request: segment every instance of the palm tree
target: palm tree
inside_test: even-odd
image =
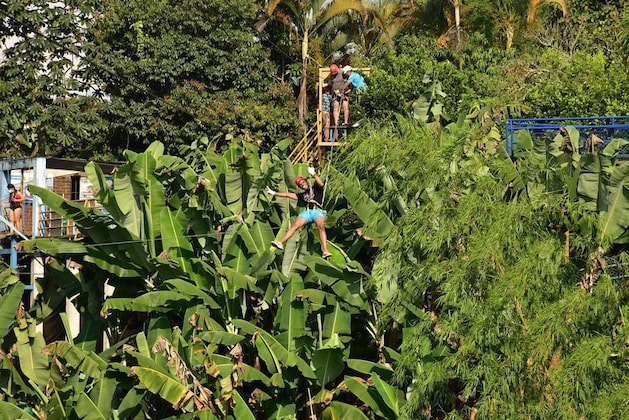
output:
[[[529,11],[526,22],[530,24],[534,22],[536,18],[537,9],[544,3],[556,3],[562,8],[563,16],[566,17],[568,13],[568,6],[566,0],[529,0]]]
[[[567,15],[567,2],[564,0],[529,0],[528,4],[519,0],[470,0],[470,7],[478,12],[483,13],[490,17],[493,21],[496,29],[500,30],[504,34],[505,48],[508,51],[512,46],[516,32],[523,27],[534,22],[536,18],[538,8],[543,4],[549,2],[555,3],[560,5],[562,9],[564,17]]]
[[[310,38],[316,35],[328,21],[334,17],[352,10],[362,11],[363,7],[361,0],[313,0],[307,1],[285,0],[272,0],[267,2],[264,15],[256,23],[255,28],[261,32],[271,20],[279,21],[287,26],[301,37],[301,49],[302,71],[298,101],[300,123],[304,124],[307,107],[307,66],[311,59],[309,52]]]
[[[411,25],[414,21],[412,14],[415,10],[415,7],[403,0],[380,0],[370,2],[365,7],[362,16],[362,23],[361,27],[365,35],[375,31],[375,36],[372,41],[372,45],[368,45],[366,37],[362,36],[360,40],[362,45],[373,47],[373,44],[384,44],[389,48],[393,48],[393,39],[401,28]]]

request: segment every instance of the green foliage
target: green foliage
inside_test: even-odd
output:
[[[120,148],[143,149],[156,139],[164,142],[169,152],[175,152],[180,145],[189,144],[203,134],[221,138],[227,134],[240,135],[269,147],[275,143],[276,139],[292,134],[295,127],[289,89],[278,85],[273,79],[274,69],[262,47],[255,37],[247,17],[254,18],[255,4],[248,0],[243,0],[233,4],[218,2],[202,2],[179,4],[156,2],[113,1],[99,4],[95,13],[98,17],[89,28],[88,41],[84,46],[86,56],[84,77],[94,80],[110,98],[106,116],[111,125],[110,140]]]
[[[574,116],[625,115],[629,114],[627,85],[629,81],[629,76],[626,71],[626,63],[615,61],[605,56],[602,52],[590,53],[577,53],[572,57],[568,57],[563,53],[555,51],[548,51],[542,55],[537,68],[536,75],[531,79],[527,94],[527,103],[537,116]],[[551,67],[553,71],[547,72]]]
[[[3,110],[0,120],[0,154],[13,157],[32,156],[104,157],[111,150],[104,141],[106,126],[100,115],[104,105],[95,97],[89,95],[90,86],[76,74],[78,58],[80,54],[80,42],[90,18],[90,2],[84,2],[79,6],[70,8],[60,7],[44,1],[7,1],[0,8],[3,19],[0,25],[0,37],[3,41],[3,61],[0,70],[0,105]]]
[[[34,320],[29,320],[21,330],[15,329],[19,373],[2,368],[13,379],[23,373],[36,387],[24,389],[41,396],[36,402],[41,409],[106,418],[111,415],[132,416],[141,413],[162,418],[172,415],[199,415],[204,411],[209,418],[266,418],[277,412],[304,416],[311,411],[328,417],[361,412],[347,403],[356,399],[344,384],[343,377],[358,369],[357,381],[371,374],[375,392],[385,394],[376,410],[398,413],[405,401],[402,393],[379,377],[390,379],[390,369],[377,359],[379,333],[374,326],[371,293],[365,286],[370,274],[332,243],[337,240],[359,247],[367,241],[340,230],[330,230],[329,240],[336,253],[329,262],[312,251],[319,248],[317,233],[303,228],[292,252],[286,247],[283,257],[270,248],[276,230],[283,229],[295,210],[284,201],[273,201],[263,192],[267,184],[282,190],[291,188],[295,173],[305,172],[284,159],[285,142],[263,155],[251,143],[234,141],[221,156],[204,137],[185,148],[186,160],[163,154],[164,146],[155,142],[143,153],[127,152],[128,162],[116,171],[113,188],[108,187],[96,166],[90,164],[87,171],[97,187],[96,195],[105,207],[103,211],[77,205],[43,188],[30,187],[51,209],[73,221],[84,237],[80,243],[42,238],[23,242],[23,250],[44,250],[50,257],[47,269],[60,287],[48,291],[41,303],[71,297],[86,319],[77,338],[44,345],[43,339],[34,332]],[[65,361],[67,369],[56,379],[55,388],[45,388],[48,372],[56,357]],[[105,331],[113,347],[97,355],[94,337]],[[82,267],[74,273],[57,261],[71,258]],[[129,333],[137,319],[144,320],[146,332]],[[101,290],[105,281],[115,289],[106,299]],[[328,211],[332,215],[344,212],[330,201]],[[90,378],[79,385],[74,382],[78,374]],[[12,401],[23,401],[18,394]]]
[[[465,121],[436,130],[400,117],[396,122],[369,128],[338,156],[337,167],[346,176],[357,176],[364,191],[388,211],[394,226],[376,256],[371,279],[385,305],[381,327],[398,325],[404,338],[399,343],[401,351],[393,379],[399,387],[408,387],[408,401],[400,410],[402,418],[431,418],[435,416],[502,418],[587,417],[614,411],[614,401],[627,377],[624,318],[627,287],[625,278],[613,280],[595,267],[607,257],[599,247],[607,242],[582,223],[585,218],[597,226],[606,219],[588,211],[583,193],[593,182],[607,188],[624,170],[608,165],[601,175],[605,181],[580,176],[592,160],[588,155],[581,157],[570,147],[579,134],[572,130],[545,144],[532,144],[515,166],[499,145],[496,149],[491,129]],[[378,412],[383,406],[377,399],[389,394],[380,389],[377,395],[355,381],[348,380],[350,390]],[[385,168],[396,184],[395,194],[387,194],[381,168]],[[401,201],[408,205],[402,213],[395,204]],[[606,390],[612,390],[613,396],[607,397]],[[394,403],[385,405],[394,410]]]

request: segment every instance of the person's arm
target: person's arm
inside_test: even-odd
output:
[[[325,186],[324,185],[324,182],[316,172],[315,168],[310,166],[309,168],[308,166],[308,172],[312,175],[315,180],[316,183],[321,187]]]
[[[266,193],[272,196],[275,196],[283,198],[287,198],[295,200],[299,199],[298,198],[296,194],[291,192],[280,192],[273,190],[267,186],[266,189]]]
[[[276,192],[275,196],[279,197],[283,197],[288,198],[293,200],[297,200],[298,198],[296,194],[291,192]]]
[[[342,87],[341,91],[343,96],[344,96],[350,93],[352,89],[352,84],[349,80],[347,81],[346,81]]]

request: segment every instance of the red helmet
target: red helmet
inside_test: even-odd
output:
[[[303,176],[300,175],[295,178],[295,184],[299,186],[299,184],[303,181],[307,181],[307,179]]]
[[[329,68],[331,74],[336,75],[338,73],[339,69],[337,65],[335,64],[331,64]]]

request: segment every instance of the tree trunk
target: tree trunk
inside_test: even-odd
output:
[[[460,10],[461,0],[453,0],[454,8],[454,13],[456,30],[457,44],[457,48],[460,47],[461,40],[460,33]]]
[[[298,98],[298,104],[299,120],[302,125],[305,125],[305,121],[307,110],[307,89],[306,91],[307,83],[307,78],[305,64],[302,73],[300,84],[300,88]]]
[[[506,50],[509,51],[512,47],[515,30],[514,25],[509,24],[505,30],[506,45],[505,46]]]
[[[299,120],[302,125],[305,125],[305,120],[307,112],[307,69],[308,47],[308,41],[309,35],[307,29],[305,29],[302,44],[302,73],[300,83],[300,88],[298,98],[298,102]]]

